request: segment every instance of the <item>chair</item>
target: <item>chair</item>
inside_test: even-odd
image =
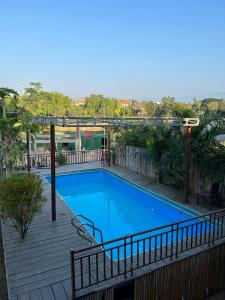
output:
[[[213,204],[217,206],[219,206],[221,205],[220,201],[220,197],[219,193],[220,189],[220,182],[216,182],[214,183],[213,183],[210,190],[208,191],[201,191],[198,193],[197,194],[197,204],[200,204],[200,201],[203,200],[203,203],[207,202],[209,206],[210,210],[211,209]]]

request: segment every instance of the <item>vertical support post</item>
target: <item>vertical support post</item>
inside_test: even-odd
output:
[[[107,134],[107,146],[108,160],[108,167],[112,166],[111,165],[111,157],[110,153],[111,145],[111,129],[112,128],[108,127]]]
[[[81,137],[79,125],[79,123],[77,120],[76,131],[76,138],[75,147],[75,151],[81,151]]]
[[[51,151],[51,195],[52,213],[52,221],[55,221],[56,219],[56,197],[55,180],[55,127],[54,125],[50,125],[50,133]]]
[[[26,140],[27,156],[27,170],[29,175],[30,173],[31,168],[30,153],[30,146],[29,142],[30,136],[28,131],[26,131]]]
[[[185,202],[188,203],[189,184],[190,170],[190,153],[191,135],[191,128],[189,125],[187,128],[187,138],[186,143],[185,160]]]
[[[72,248],[70,251],[70,256],[71,272],[71,282],[72,296],[72,300],[75,300],[76,298],[76,293],[75,278],[75,273],[74,258],[74,251]]]

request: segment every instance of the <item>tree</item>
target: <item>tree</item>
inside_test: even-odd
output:
[[[6,119],[6,100],[10,98],[15,106],[17,102],[17,98],[18,94],[15,90],[7,88],[1,87],[0,90],[0,101],[1,113],[1,117],[4,119]]]
[[[93,94],[86,98],[85,107],[88,116],[97,117],[116,117],[120,116],[122,112],[122,108],[120,103],[117,99],[113,98],[111,98],[101,95],[95,94]]]
[[[202,114],[203,113],[201,109],[201,101],[194,98],[193,101],[193,103],[192,108],[195,115],[195,117],[200,117]]]
[[[32,94],[42,90],[42,84],[39,82],[32,82],[31,81],[30,86],[31,87],[25,88],[25,94],[29,95],[33,95]]]
[[[192,136],[192,162],[195,167],[198,170],[201,180],[203,180],[208,177],[214,178],[214,180],[223,180],[225,176],[225,148],[223,144],[219,143],[216,139],[216,135],[224,134],[225,130],[225,119],[223,118],[211,116],[210,118],[206,113],[201,119],[200,126],[195,128],[194,128]]]
[[[60,93],[54,92],[48,92],[41,90],[41,83],[30,83],[31,86],[25,89],[25,93],[20,99],[20,107],[27,110],[34,115],[60,116],[64,116],[69,115],[72,110],[72,100],[71,98]]]
[[[0,215],[2,219],[8,220],[16,229],[20,234],[23,240],[27,232],[30,224],[35,214],[39,213],[41,210],[42,203],[46,201],[45,197],[43,195],[42,182],[39,176],[33,174],[29,175],[19,174],[21,175],[13,175],[3,180],[0,184]]]
[[[145,101],[144,103],[144,107],[147,114],[147,116],[152,117],[156,116],[155,115],[156,110],[158,106],[158,104],[157,104],[152,101]]]
[[[16,161],[18,157],[22,155],[25,151],[25,145],[22,140],[21,135],[20,128],[16,126],[17,124],[18,119],[16,118],[6,118],[8,119],[4,119],[0,120],[0,133],[1,137],[0,142],[1,164],[1,168],[7,177],[11,174],[13,165]]]
[[[18,116],[17,105],[18,101],[17,99],[18,93],[12,89],[6,88],[0,88],[0,96],[2,112],[2,116],[0,119],[0,164],[1,170],[5,172],[7,176],[11,174],[13,160],[15,160],[17,153],[23,151],[23,144],[19,134],[19,130],[15,126],[18,120]],[[14,111],[12,111],[8,117],[7,115],[7,106],[11,106]]]

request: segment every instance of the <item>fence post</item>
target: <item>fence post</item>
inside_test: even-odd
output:
[[[189,186],[190,168],[190,155],[191,137],[191,128],[189,125],[187,128],[187,139],[186,143],[185,160],[185,202],[188,203]]]
[[[108,167],[112,166],[111,165],[111,152],[110,154],[111,148],[111,129],[112,128],[108,127],[107,136],[107,145],[108,161]]]
[[[71,282],[72,296],[72,300],[75,300],[76,298],[76,293],[75,278],[75,272],[74,259],[74,255],[75,253],[73,249],[71,249],[70,252],[70,256],[71,272]]]
[[[210,214],[209,219],[209,233],[208,246],[210,246],[211,238],[211,226],[212,214]]]
[[[30,138],[29,131],[26,131],[26,139],[27,155],[27,170],[29,174],[31,169],[30,154]]]
[[[50,133],[51,151],[51,193],[52,211],[52,221],[56,221],[56,197],[55,180],[55,127],[56,126],[52,125],[50,127]],[[46,155],[46,159],[47,161],[47,157]]]
[[[126,258],[127,254],[126,252],[127,248],[126,250],[127,244],[127,239],[125,236],[124,241],[124,276],[126,279],[127,275],[127,260]]]
[[[171,260],[173,260],[173,248],[174,244],[173,237],[173,223],[171,226]]]
[[[216,219],[216,213],[213,213],[213,236],[212,243],[214,246],[215,237],[215,233]]]
[[[179,231],[179,223],[177,223],[176,226],[176,255],[175,256],[177,260],[178,257],[178,247],[179,235],[178,237]]]

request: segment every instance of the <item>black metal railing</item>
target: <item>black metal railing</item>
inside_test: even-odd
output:
[[[109,281],[116,278],[121,281],[134,276],[136,271],[142,268],[144,273],[150,269],[144,270],[144,268],[158,261],[166,259],[177,259],[179,254],[204,245],[209,246],[214,245],[215,241],[225,238],[225,209],[208,214],[202,215],[186,220],[149,230],[144,231],[129,235],[124,236],[120,238],[88,247],[84,249],[78,250],[71,249],[70,253],[71,267],[72,300],[76,298],[76,293],[83,289],[105,281]]]
[[[65,164],[72,164],[87,163],[91,162],[100,161],[102,157],[102,151],[101,149],[98,149],[94,150],[76,151],[72,151],[62,152],[62,153],[65,159]],[[30,157],[30,163],[31,167],[50,167],[51,163],[51,156],[50,152],[45,154],[31,154]],[[24,155],[18,161],[16,166],[26,168],[28,164],[27,157],[28,156]],[[57,162],[57,157],[58,153],[56,153],[56,160]]]

